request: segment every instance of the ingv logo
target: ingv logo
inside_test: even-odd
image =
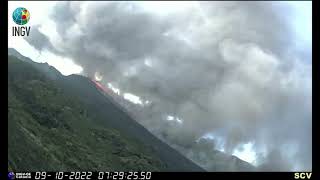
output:
[[[18,26],[13,26],[12,29],[12,35],[15,36],[29,36],[30,30],[30,26],[28,27],[23,25],[26,25],[30,19],[30,12],[25,8],[21,7],[14,9],[12,16],[13,20]]]

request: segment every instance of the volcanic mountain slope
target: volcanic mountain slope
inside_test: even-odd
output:
[[[63,171],[86,170],[131,171],[204,171],[203,169],[157,138],[135,121],[109,98],[102,94],[88,78],[77,75],[63,76],[55,69],[47,64],[35,63],[24,57],[19,55],[13,49],[9,49],[8,64],[8,162],[9,170],[18,171]]]
[[[161,119],[161,114],[156,114],[147,107],[142,109],[115,95],[112,96],[108,93],[103,93],[96,83],[85,77],[77,75],[64,76],[53,67],[45,63],[35,63],[28,58],[23,56],[14,49],[8,49],[9,61],[9,83],[9,99],[8,112],[13,110],[10,104],[15,103],[22,104],[26,106],[30,105],[25,100],[23,95],[35,98],[28,93],[37,93],[43,91],[44,95],[49,96],[53,99],[43,99],[41,94],[36,95],[37,99],[31,101],[43,103],[41,111],[47,112],[48,122],[60,123],[60,127],[48,128],[42,131],[52,133],[52,130],[56,131],[57,137],[65,136],[72,140],[70,130],[79,128],[71,125],[61,127],[61,123],[75,123],[86,129],[85,132],[92,127],[94,129],[97,127],[105,131],[110,130],[117,132],[121,138],[128,137],[129,144],[133,144],[138,141],[137,147],[151,151],[150,155],[164,164],[157,164],[155,170],[168,171],[203,171],[199,166],[209,171],[256,171],[256,168],[250,164],[234,156],[231,156],[217,150],[210,148],[212,144],[203,140],[194,143],[189,147],[183,147],[176,144],[163,136],[163,132],[153,132],[150,134],[145,128],[153,130],[148,124],[144,124],[141,120],[147,118],[153,112],[152,116],[156,116]],[[100,170],[95,164],[100,163],[100,168],[107,167],[105,163],[123,163],[128,161],[124,160],[121,154],[118,160],[113,159],[106,162],[100,162],[99,156],[103,158],[99,153],[108,153],[109,151],[100,150],[96,152],[93,148],[98,148],[94,146],[80,152],[74,151],[79,154],[89,152],[84,157],[90,154],[96,157],[93,164],[79,165]],[[52,153],[45,144],[42,151],[39,149],[34,151],[43,154],[51,153],[52,159],[58,159],[55,155],[57,152]],[[9,154],[15,142],[10,142],[10,138],[15,136],[19,135],[19,131],[13,132],[14,136],[10,137],[10,125],[9,127]],[[34,89],[23,81],[31,81],[37,85],[41,81],[40,89]],[[60,164],[66,163],[68,164],[61,167],[57,165],[50,167],[75,169],[73,165],[68,163],[68,160]],[[84,134],[84,139],[90,139],[92,138],[78,129],[72,137],[78,137],[77,133]],[[45,95],[46,91],[50,92],[50,88],[56,89],[58,93]],[[44,117],[32,115],[33,121],[40,121]],[[81,161],[86,158],[77,159],[77,154],[70,156],[74,159],[72,162]],[[34,113],[37,109],[29,109],[30,112],[24,112],[28,107],[24,107],[22,112],[27,113]],[[23,74],[38,74],[38,76],[29,78]],[[15,160],[9,157],[9,166],[16,167],[12,164]],[[58,108],[53,113],[51,108],[55,103]],[[51,85],[49,90],[42,87],[43,84]],[[61,147],[65,148],[65,144],[54,144],[53,146]],[[114,148],[110,144],[106,144],[107,150]],[[197,164],[197,166],[184,157],[187,157]],[[23,98],[17,100],[15,93]],[[148,154],[143,151],[137,150],[140,154]],[[17,69],[16,65],[26,67]],[[20,78],[19,82],[10,80]],[[78,144],[84,143],[84,140],[79,140]],[[14,120],[10,120],[9,116],[9,126]],[[31,129],[37,127],[30,124],[25,125],[31,125]],[[57,163],[45,161],[46,164]],[[136,164],[127,168],[135,168]],[[114,170],[118,170],[118,166],[114,166]],[[93,139],[92,142],[101,143]],[[15,123],[14,130],[18,129]],[[146,169],[146,166],[141,166],[142,169]],[[62,115],[66,113],[70,114],[68,116]],[[49,118],[53,115],[53,121]],[[32,137],[38,137],[28,133]],[[100,140],[106,138],[97,137]],[[46,107],[46,104],[53,104]],[[61,130],[66,127],[68,130]],[[31,92],[26,91],[31,88]],[[14,116],[24,116],[14,114]],[[23,135],[28,135],[26,131]],[[147,167],[152,169],[152,165]],[[36,166],[35,170],[41,166]],[[17,154],[13,151],[12,155]],[[32,146],[32,140],[29,145]],[[20,111],[21,109],[14,109]],[[135,156],[126,155],[130,157]]]

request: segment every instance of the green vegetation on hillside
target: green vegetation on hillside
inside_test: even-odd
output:
[[[8,63],[8,162],[9,170],[18,171],[52,171],[91,170],[127,171],[131,170],[142,171],[160,171],[165,169],[165,163],[155,156],[152,149],[139,141],[131,138],[115,129],[99,125],[93,120],[94,116],[89,115],[85,107],[82,106],[79,100],[74,97],[68,96],[59,87],[55,82],[47,78],[39,71],[30,64],[19,60],[12,56],[9,56]]]

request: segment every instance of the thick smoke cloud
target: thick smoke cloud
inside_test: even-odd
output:
[[[34,34],[26,39],[30,44],[31,44],[38,50],[41,52],[42,50],[46,49],[50,49],[54,50],[54,49],[49,39],[46,35],[39,31],[39,25],[32,28],[31,33]]]
[[[41,32],[33,32],[26,40],[40,51],[44,48],[62,56],[69,57],[83,67],[85,75],[94,78],[96,72],[103,76],[102,84],[112,83],[123,91],[132,93],[152,101],[154,106],[147,110],[151,115],[140,121],[155,132],[161,132],[173,144],[187,147],[205,134],[211,133],[224,138],[224,150],[230,154],[238,147],[249,142],[254,143],[254,149],[258,156],[257,160],[261,165],[260,170],[273,171],[292,170],[311,170],[312,145],[311,140],[311,96],[311,47],[297,50],[295,45],[298,41],[293,32],[290,22],[294,11],[284,3],[278,2],[200,2],[186,10],[164,15],[158,15],[144,10],[138,3],[120,2],[100,2],[90,3],[66,2],[57,4],[51,16],[56,23],[56,28],[59,38],[54,44],[43,38]],[[167,114],[171,114],[182,119],[183,123],[176,126],[169,126],[167,121],[161,118]]]

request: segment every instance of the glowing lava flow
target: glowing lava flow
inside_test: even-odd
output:
[[[105,93],[109,94],[110,91],[107,89],[101,84],[97,81],[91,79],[91,81],[95,84],[97,88],[101,90]]]

